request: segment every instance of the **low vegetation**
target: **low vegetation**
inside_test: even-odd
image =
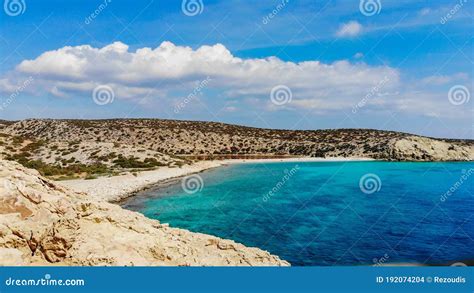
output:
[[[429,138],[398,132],[367,129],[287,130],[263,129],[211,122],[202,122],[150,119],[64,120],[35,119],[16,122],[2,122],[0,130],[0,155],[8,159],[17,161],[28,167],[38,169],[43,175],[57,177],[83,176],[90,179],[102,174],[108,174],[125,171],[133,172],[157,168],[165,166],[178,167],[196,160],[243,158],[273,158],[302,156],[317,157],[366,157],[385,160],[412,160],[416,161],[443,160],[472,160],[474,145],[473,140],[453,140]]]

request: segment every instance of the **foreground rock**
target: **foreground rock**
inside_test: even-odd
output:
[[[229,240],[169,227],[154,220],[149,219],[138,213],[125,210],[118,206],[101,201],[87,198],[85,194],[76,193],[39,176],[37,171],[25,168],[14,162],[0,160],[0,265],[114,265],[123,266],[134,265],[151,266],[155,265],[182,266],[196,265],[223,266],[261,266],[288,265],[288,263],[266,252],[256,248],[249,248]]]

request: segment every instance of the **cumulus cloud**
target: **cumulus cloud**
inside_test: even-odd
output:
[[[140,48],[132,52],[127,45],[119,41],[101,48],[96,48],[86,45],[72,47],[68,46],[44,53],[32,60],[25,60],[18,64],[13,71],[0,79],[0,89],[7,90],[12,88],[26,76],[35,76],[35,93],[45,93],[62,98],[82,96],[89,96],[97,85],[108,85],[114,90],[116,99],[157,101],[164,102],[190,92],[199,81],[210,79],[206,87],[219,92],[215,99],[231,98],[243,101],[251,99],[261,101],[262,105],[270,103],[269,95],[274,86],[283,84],[291,88],[293,95],[293,107],[306,107],[309,103],[312,108],[333,109],[355,103],[383,78],[387,78],[386,89],[395,89],[399,83],[399,72],[389,66],[370,66],[363,63],[353,64],[344,60],[328,64],[317,61],[286,62],[275,57],[260,59],[244,59],[236,57],[223,45],[203,46],[194,50],[189,47],[177,46],[170,42],[164,42],[156,48]]]
[[[353,37],[357,36],[362,33],[363,29],[362,25],[356,21],[351,21],[349,22],[341,25],[336,33],[337,38],[338,37]]]
[[[425,78],[402,83],[398,69],[387,66],[370,66],[359,60],[356,64],[343,59],[329,64],[314,60],[296,63],[284,61],[275,57],[256,59],[246,59],[235,57],[224,45],[203,46],[195,49],[166,42],[155,48],[140,48],[133,51],[125,44],[118,42],[96,49],[88,45],[62,48],[44,53],[32,60],[24,60],[11,71],[0,77],[0,91],[9,95],[19,89],[26,80],[35,80],[22,90],[22,95],[52,96],[61,99],[83,98],[92,100],[92,93],[97,86],[106,85],[114,90],[115,100],[127,100],[145,108],[159,107],[166,112],[173,112],[177,106],[184,104],[177,112],[188,111],[195,112],[212,110],[228,113],[259,110],[266,111],[279,111],[284,110],[311,111],[316,114],[341,113],[358,115],[363,112],[380,113],[387,111],[399,111],[417,115],[460,118],[473,116],[473,107],[453,107],[446,98],[450,86],[455,83],[465,84],[469,76],[463,72],[447,76],[429,76]],[[272,102],[272,89],[283,84],[291,90],[291,98],[283,106]],[[186,104],[198,98],[201,103]]]

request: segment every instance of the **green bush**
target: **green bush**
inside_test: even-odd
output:
[[[164,166],[166,165],[158,161],[154,158],[146,158],[143,162],[138,160],[138,158],[134,157],[130,157],[126,158],[120,155],[119,156],[116,160],[112,161],[114,162],[115,166],[128,169],[137,168],[151,168],[159,166]]]

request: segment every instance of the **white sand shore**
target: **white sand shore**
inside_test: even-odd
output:
[[[367,158],[351,157],[350,158],[344,157],[323,158],[305,157],[295,157],[293,158],[280,158],[258,159],[240,159],[226,160],[218,161],[224,164],[247,163],[260,163],[283,162],[333,162],[354,161],[375,161],[371,158]]]
[[[103,200],[111,202],[120,200],[130,196],[137,192],[152,186],[162,181],[188,175],[224,165],[242,163],[261,163],[284,162],[320,162],[343,161],[359,161],[374,160],[369,158],[280,158],[278,159],[243,159],[225,160],[203,161],[197,162],[191,165],[186,165],[179,168],[171,168],[165,167],[150,171],[138,172],[137,176],[130,174],[108,177],[101,177],[96,179],[86,180],[82,179],[61,181],[58,183],[66,186],[77,192],[84,192],[95,199],[99,200]]]

